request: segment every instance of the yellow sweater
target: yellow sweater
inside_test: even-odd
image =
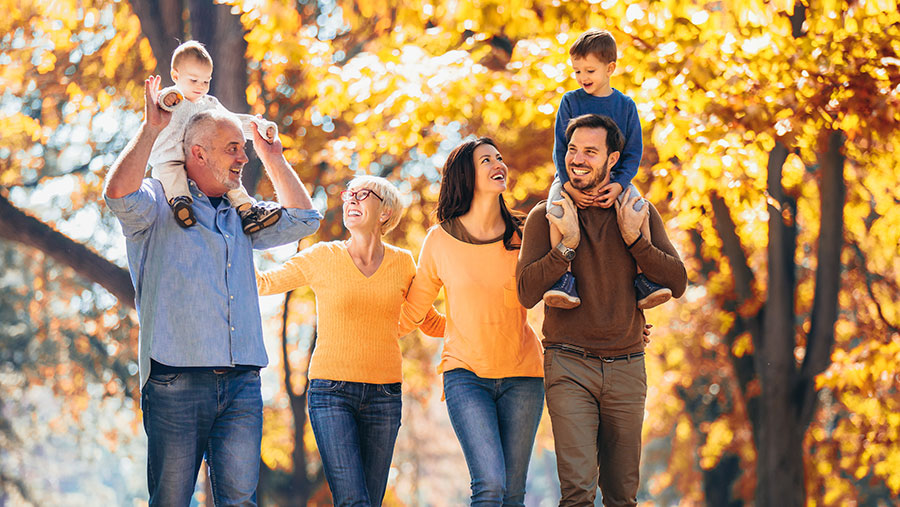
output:
[[[309,285],[316,295],[317,342],[309,364],[309,378],[381,384],[401,381],[401,354],[398,341],[398,316],[416,269],[412,255],[409,251],[386,244],[383,261],[376,272],[368,278],[358,270],[343,241],[318,243],[299,252],[277,269],[257,274],[257,283],[260,295],[274,294]],[[422,331],[433,336],[443,336],[444,318],[432,309],[422,323]]]
[[[428,311],[443,285],[447,301],[447,313],[444,346],[438,371],[444,372],[457,368],[464,368],[483,378],[503,378],[516,376],[543,377],[543,354],[539,339],[526,320],[526,309],[517,301],[515,273],[518,250],[505,250],[502,240],[484,244],[468,243],[453,237],[438,224],[430,229],[422,245],[417,273],[401,312],[401,332],[425,320]]]

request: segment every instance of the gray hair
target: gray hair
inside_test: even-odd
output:
[[[215,133],[215,127],[219,124],[225,122],[233,123],[241,131],[241,126],[240,122],[236,116],[230,112],[216,109],[212,109],[194,114],[188,121],[185,127],[183,145],[185,160],[190,159],[190,151],[193,146],[197,145],[209,149],[209,137]]]
[[[390,211],[390,215],[386,221],[381,225],[382,231],[382,235],[386,234],[395,228],[399,223],[404,207],[399,191],[395,185],[385,178],[371,175],[360,175],[353,178],[347,185],[347,189],[362,188],[372,190],[379,195],[382,199],[379,211],[387,210]]]

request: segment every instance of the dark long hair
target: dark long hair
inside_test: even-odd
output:
[[[486,137],[482,137],[475,140],[465,141],[454,149],[450,154],[442,169],[442,178],[436,212],[438,221],[443,222],[463,215],[470,210],[475,188],[475,175],[474,152],[477,147],[484,145],[490,145],[496,148],[494,141]],[[522,215],[518,214],[513,214],[507,207],[502,194],[498,196],[502,217],[505,224],[503,239],[504,247],[508,250],[515,250],[519,248],[521,240]],[[515,241],[517,235],[519,240]]]

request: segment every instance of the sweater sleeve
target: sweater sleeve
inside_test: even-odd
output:
[[[429,336],[438,338],[444,336],[446,317],[432,307],[431,307],[425,317],[423,322],[419,327],[423,333]]]
[[[259,295],[271,295],[286,292],[310,284],[310,278],[306,272],[307,268],[307,259],[312,255],[314,246],[297,253],[287,261],[280,266],[272,270],[256,273],[256,278]]]
[[[556,169],[556,173],[561,183],[569,182],[569,178],[566,171],[565,162],[565,157],[567,149],[566,134],[566,128],[570,119],[572,118],[572,109],[570,100],[568,95],[564,95],[560,103],[557,114],[554,129],[554,136],[553,161]]]
[[[533,208],[526,220],[523,236],[524,237],[520,251],[516,269],[517,293],[519,301],[525,308],[532,308],[542,299],[543,295],[566,271],[569,263],[556,248],[551,248],[549,238],[549,223],[546,218],[546,210],[545,203],[541,202]]]
[[[433,311],[433,303],[443,285],[442,281],[437,272],[437,265],[435,257],[434,235],[438,229],[436,225],[426,237],[423,243],[415,276],[406,295],[406,300],[401,304],[400,322],[400,336],[407,334],[417,327],[424,325],[430,311]],[[435,322],[431,322],[428,326],[433,326]],[[427,334],[432,335],[427,331],[423,330]]]
[[[626,102],[625,107],[625,124],[621,126],[625,140],[625,144],[619,160],[614,169],[612,177],[612,181],[620,184],[623,190],[629,185],[636,174],[642,158],[643,145],[642,140],[642,131],[640,123],[639,116],[635,103],[632,99],[625,97]]]
[[[673,297],[677,298],[683,295],[686,288],[687,280],[686,270],[683,262],[668,237],[662,220],[656,208],[650,204],[650,230],[651,238],[640,237],[636,244],[631,247],[630,252],[647,277],[657,283],[671,289]]]

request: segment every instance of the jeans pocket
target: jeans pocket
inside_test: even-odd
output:
[[[170,385],[174,383],[181,375],[181,373],[166,373],[162,374],[156,373],[157,374],[151,373],[148,379],[148,382],[151,382],[156,385]]]
[[[343,385],[345,381],[340,381],[325,379],[310,379],[309,390],[322,391],[335,391],[340,389]]]
[[[379,390],[384,394],[390,397],[400,397],[402,394],[402,388],[401,383],[397,382],[398,383],[379,384]]]

